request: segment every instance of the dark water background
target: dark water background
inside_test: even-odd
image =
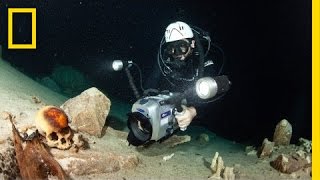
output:
[[[214,42],[223,48],[227,60],[224,73],[228,75],[233,83],[232,88],[223,100],[207,105],[207,118],[193,123],[203,125],[219,135],[240,142],[252,142],[260,144],[264,137],[272,138],[273,131],[277,122],[286,117],[293,126],[293,139],[294,143],[300,137],[311,138],[311,1],[292,0],[278,1],[184,1],[162,0],[136,1],[114,0],[103,1],[93,0],[73,0],[65,1],[5,0],[0,3],[1,23],[0,28],[1,42],[3,49],[3,57],[18,69],[32,77],[44,77],[49,75],[57,65],[70,65],[86,75],[94,85],[115,97],[120,98],[130,103],[134,103],[134,97],[129,88],[127,78],[124,72],[110,72],[106,66],[114,59],[134,60],[143,69],[144,79],[151,73],[152,66],[156,65],[156,55],[161,38],[167,25],[175,20],[181,20],[209,31]],[[37,50],[7,50],[7,7],[37,7]],[[30,15],[17,15],[14,22],[15,42],[30,42],[31,30]]]

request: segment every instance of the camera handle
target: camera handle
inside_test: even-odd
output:
[[[169,104],[173,104],[175,108],[174,108],[172,113],[175,115],[181,115],[185,113],[185,111],[182,107],[181,105],[183,104],[182,102],[184,98],[185,100],[186,93],[178,93],[177,95],[170,98],[166,100],[160,101],[160,105]],[[184,127],[186,128],[180,128],[181,131],[184,131],[188,128]]]
[[[174,113],[173,111],[174,115],[181,115],[185,113],[185,110],[181,107],[183,106],[179,105],[175,108],[174,109]],[[184,131],[188,128],[186,127],[182,127],[184,128],[180,127],[181,132],[182,131]]]

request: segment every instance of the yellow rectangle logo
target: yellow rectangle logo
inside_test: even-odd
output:
[[[36,49],[36,8],[8,8],[8,49]],[[16,13],[31,13],[32,19],[32,40],[31,44],[13,44],[13,14]]]

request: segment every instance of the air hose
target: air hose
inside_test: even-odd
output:
[[[199,67],[198,65],[199,69],[197,70],[199,70],[198,79],[203,77],[204,71],[204,53],[202,45],[201,45],[199,37],[197,33],[194,33],[195,40],[196,42],[196,46],[199,53]]]
[[[135,86],[133,77],[132,76],[128,67],[124,69],[126,70],[125,71],[128,78],[131,89],[132,89],[136,99],[139,99],[140,97],[140,95],[138,91],[136,86]]]

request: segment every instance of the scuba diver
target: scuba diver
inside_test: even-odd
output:
[[[153,70],[146,82],[146,87],[157,90],[160,89],[165,89],[171,92],[180,92],[186,90],[188,87],[193,86],[198,79],[204,77],[214,77],[220,75],[224,64],[224,55],[222,49],[213,43],[211,41],[210,34],[197,27],[190,26],[184,22],[178,21],[168,25],[165,31],[165,34],[160,43],[157,59],[158,64]],[[223,96],[221,95],[205,101],[195,96],[191,96],[186,99],[188,102],[182,105],[183,113],[176,115],[176,117],[178,124],[181,129],[186,129],[192,121],[203,109],[201,104],[209,103]]]

